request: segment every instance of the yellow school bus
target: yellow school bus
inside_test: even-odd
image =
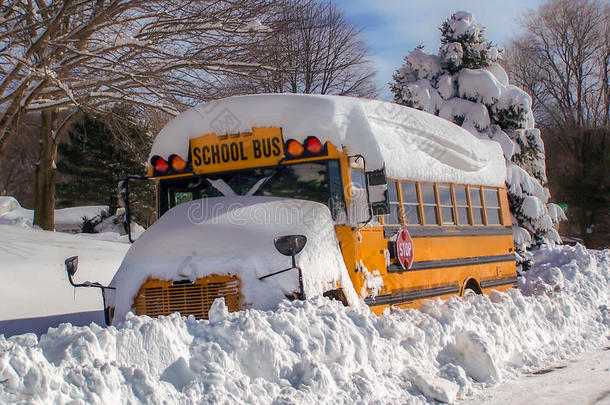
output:
[[[490,140],[480,140],[458,126],[427,113],[389,103],[345,97],[300,95],[256,95],[222,99],[190,110],[173,119],[155,139],[146,176],[156,183],[158,222],[194,202],[209,201],[216,203],[246,195],[253,199],[270,197],[313,202],[327,210],[332,221],[332,236],[346,276],[320,284],[320,271],[299,262],[299,252],[307,238],[278,241],[272,225],[264,225],[260,234],[276,236],[275,244],[288,243],[294,269],[299,268],[295,294],[282,294],[299,300],[321,294],[351,304],[365,302],[376,315],[389,308],[418,307],[424,300],[510,289],[517,281],[511,222],[505,184],[505,162],[499,145]],[[265,270],[258,270],[256,282],[251,280],[248,270],[234,271],[235,261],[223,242],[208,249],[202,257],[221,250],[227,258],[226,268],[220,259],[211,271],[187,274],[177,266],[177,271],[150,272],[155,263],[141,259],[157,253],[170,256],[175,248],[195,249],[217,243],[212,222],[200,228],[207,238],[195,242],[197,232],[167,248],[170,238],[162,235],[180,235],[180,224],[174,234],[164,230],[158,239],[145,237],[157,227],[156,223],[132,246],[150,249],[128,263],[129,254],[106,292],[107,319],[122,318],[128,309],[140,315],[158,316],[176,312],[205,319],[214,300],[223,296],[230,311],[269,306],[256,304],[259,296],[265,296],[266,284],[257,284]],[[241,233],[253,225],[246,221],[230,232]],[[309,280],[315,272],[317,287]],[[116,316],[115,307],[123,305],[123,309]],[[278,267],[266,269],[273,276]],[[121,292],[123,284],[134,284]]]

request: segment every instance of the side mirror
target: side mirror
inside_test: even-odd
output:
[[[373,215],[385,215],[389,214],[390,209],[387,190],[387,180],[385,172],[385,169],[371,171],[366,173],[368,181],[371,211]]]
[[[147,177],[142,175],[128,175],[126,178],[118,182],[118,198],[119,206],[124,208],[123,224],[126,232],[128,236],[130,243],[134,242],[131,235],[131,219],[129,205],[129,188],[128,183],[129,179],[147,179]]]
[[[366,172],[369,187],[370,186],[374,186],[383,185],[387,184],[387,177],[386,179],[385,169],[382,168],[377,170]]]
[[[119,206],[124,208],[128,206],[129,204],[128,183],[128,179],[123,179],[125,180],[120,180],[118,183],[118,200]]]
[[[381,216],[390,214],[390,207],[388,202],[386,201],[380,201],[376,202],[372,202],[371,205],[373,215],[376,215]]]
[[[131,227],[130,225],[131,221],[129,205],[129,189],[128,187],[129,175],[126,179],[118,181],[118,201],[120,207],[124,208],[123,220],[123,224],[125,231],[128,236],[130,243],[134,243],[131,236]]]
[[[304,248],[307,241],[306,236],[302,235],[287,235],[274,238],[274,243],[275,247],[282,255],[289,256],[293,256],[297,254]]]
[[[78,266],[78,256],[73,256],[66,259],[65,260],[65,264],[66,270],[70,278],[76,273]]]
[[[292,257],[292,266],[286,269],[274,272],[258,278],[259,280],[263,280],[269,277],[283,273],[290,270],[295,269],[298,271],[298,279],[300,291],[298,295],[298,299],[306,299],[303,282],[302,271],[300,267],[296,265],[296,261],[295,257],[305,246],[307,239],[305,235],[287,235],[274,238],[274,242],[275,248],[283,255]]]
[[[106,304],[105,289],[115,289],[115,287],[101,285],[99,282],[92,282],[86,281],[78,284],[74,283],[73,278],[72,278],[76,272],[78,267],[78,256],[73,256],[68,258],[64,261],[66,269],[68,276],[69,283],[74,287],[87,287],[100,288],[102,292],[103,305],[105,317],[106,324],[109,325],[111,324],[112,313],[108,311],[113,311],[114,309],[112,306],[111,310]]]

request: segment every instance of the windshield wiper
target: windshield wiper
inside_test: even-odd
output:
[[[272,176],[268,176],[260,179],[243,195],[247,196],[251,196],[253,195],[260,189],[262,185],[266,183]]]

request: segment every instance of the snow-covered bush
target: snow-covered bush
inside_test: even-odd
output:
[[[108,218],[112,216],[110,209],[102,210],[96,215],[90,218],[87,216],[82,216],[82,222],[80,226],[80,232],[83,233],[90,233],[90,234],[99,232],[97,227]]]
[[[485,39],[483,26],[476,23],[473,16],[466,12],[457,12],[441,26],[441,46],[437,55],[430,54],[420,45],[406,57],[404,65],[397,70],[389,87],[394,95],[394,102],[423,110],[438,115],[463,127],[478,137],[489,138],[501,144],[507,163],[507,182],[510,205],[513,216],[513,231],[517,253],[524,268],[529,266],[527,249],[532,246],[561,240],[554,226],[566,217],[558,206],[548,203],[550,196],[548,189],[544,187],[547,181],[545,170],[545,152],[539,129],[535,128],[531,97],[518,87],[509,84],[508,76],[498,62],[502,55],[502,50]]]

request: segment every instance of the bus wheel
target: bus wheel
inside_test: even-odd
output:
[[[323,293],[323,296],[332,300],[336,300],[341,301],[344,306],[348,306],[347,300],[343,291],[341,288],[337,288],[339,289],[330,290]]]
[[[462,296],[470,296],[482,294],[482,292],[476,280],[474,279],[470,279],[466,284],[462,292]]]

